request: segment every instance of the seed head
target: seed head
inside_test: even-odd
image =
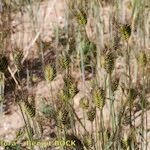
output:
[[[29,105],[29,102],[22,102],[23,109],[28,115],[29,116],[32,118],[35,117],[36,113],[36,109],[34,105],[33,107],[30,103]]]
[[[84,137],[83,142],[85,146],[87,149],[91,149],[92,148],[94,143],[94,139],[88,134],[87,133]]]
[[[89,104],[89,100],[86,98],[82,98],[80,101],[80,106],[81,108],[86,110],[87,108],[88,110]]]
[[[62,68],[67,69],[68,68],[71,61],[69,56],[66,52],[62,54],[59,59],[59,63]]]
[[[128,143],[129,145],[128,140],[128,135],[126,134],[124,134],[123,139],[122,137],[121,144],[123,149],[127,149],[128,147]]]
[[[117,90],[119,83],[119,78],[114,78],[112,81],[111,89],[113,93],[114,92]]]
[[[65,103],[68,102],[69,98],[69,95],[67,91],[63,89],[64,90],[61,90],[59,94],[59,98],[62,100],[60,101],[64,103],[65,101]]]
[[[102,110],[105,104],[105,91],[101,88],[96,88],[95,90],[94,88],[93,95],[94,99],[96,107],[97,107],[101,110]]]
[[[146,66],[147,62],[147,57],[145,52],[140,52],[139,57],[138,59],[141,66],[144,67]]]
[[[93,107],[89,109],[87,113],[88,120],[92,122],[93,122],[96,116],[96,109],[97,108]]]
[[[75,84],[71,84],[69,88],[69,96],[72,98],[76,95],[78,90],[77,89],[76,85]]]
[[[23,53],[21,51],[17,49],[18,50],[14,51],[13,56],[14,61],[18,69],[21,69],[21,62],[23,58]]]
[[[108,51],[104,58],[104,67],[107,73],[111,74],[114,68],[115,61],[114,54],[112,52]]]
[[[69,111],[67,109],[63,109],[60,111],[61,121],[63,125],[65,125],[69,123]]]
[[[74,83],[72,78],[70,77],[64,77],[64,91],[68,98],[73,98],[76,94],[78,90],[77,91],[77,87],[75,83]]]
[[[78,21],[80,25],[85,26],[87,23],[87,15],[86,14],[83,10],[79,12],[79,14],[78,12],[76,16]]]
[[[56,76],[56,69],[50,65],[48,65],[45,67],[44,76],[45,74],[45,78],[47,81],[48,82],[52,81]]]
[[[123,39],[128,40],[130,38],[131,34],[131,26],[128,24],[124,24],[126,25],[122,25],[120,28],[121,35]]]

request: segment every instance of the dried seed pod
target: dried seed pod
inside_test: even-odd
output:
[[[84,145],[87,149],[91,149],[92,148],[94,143],[94,139],[88,134],[84,135],[83,141]]]
[[[130,38],[131,34],[131,26],[128,24],[124,24],[126,25],[121,25],[120,29],[121,35],[123,39],[128,40]]]
[[[108,51],[104,58],[104,67],[107,73],[111,74],[114,68],[115,62],[115,58],[113,52]]]
[[[89,108],[89,100],[86,98],[82,98],[80,101],[80,106],[81,108],[86,110],[87,109]]]
[[[144,67],[146,66],[147,62],[147,57],[145,52],[140,52],[138,60],[141,66]]]
[[[96,88],[95,90],[94,88],[93,95],[94,99],[96,107],[97,107],[101,110],[102,110],[105,104],[105,91],[101,88]]]
[[[117,90],[119,83],[119,78],[114,78],[112,81],[111,88],[112,92],[115,92]]]
[[[88,120],[92,122],[93,122],[96,116],[96,109],[97,108],[93,107],[89,109],[87,113]]]
[[[45,68],[44,72],[45,78],[47,81],[48,82],[52,81],[56,76],[56,69],[53,67],[49,65],[48,64]]]
[[[0,72],[1,72],[5,73],[8,67],[8,61],[6,57],[4,56],[0,56]]]

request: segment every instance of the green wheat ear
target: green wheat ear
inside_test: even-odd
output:
[[[101,88],[95,88],[93,92],[93,96],[96,107],[97,107],[101,110],[102,110],[105,104],[105,91]]]
[[[114,69],[115,61],[114,53],[110,51],[109,51],[105,54],[104,59],[104,67],[107,73],[110,73],[108,74],[112,73],[113,69]]]
[[[96,108],[95,107],[91,107],[87,112],[87,117],[89,121],[93,122],[96,116]]]
[[[44,73],[46,81],[49,82],[53,80],[56,76],[56,71],[55,67],[50,66],[52,65],[47,65],[45,68]]]

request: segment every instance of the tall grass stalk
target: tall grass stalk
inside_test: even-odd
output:
[[[3,114],[3,110],[4,104],[3,106],[4,98],[4,84],[5,86],[4,82],[4,78],[5,80],[4,74],[0,72],[0,118]]]

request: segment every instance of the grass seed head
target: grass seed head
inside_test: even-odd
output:
[[[121,140],[121,144],[123,149],[127,149],[128,147],[128,135],[126,134],[124,134],[123,138]]]
[[[145,67],[147,63],[147,57],[145,52],[140,52],[138,59],[139,62],[142,67]]]
[[[64,53],[59,57],[59,61],[60,67],[64,68],[62,69],[67,69],[68,68],[71,61],[71,60],[68,54],[66,52]]]
[[[29,116],[32,118],[35,117],[36,113],[36,108],[30,104],[28,103],[30,102],[22,102],[23,109],[28,115]]]
[[[88,134],[86,134],[83,139],[83,142],[85,146],[87,149],[91,149],[92,148],[94,143],[94,139]]]
[[[86,98],[82,98],[80,101],[80,107],[83,109],[87,110],[89,107],[89,100]]]
[[[72,98],[76,95],[78,91],[77,88],[75,84],[71,84],[69,88],[69,96]]]
[[[95,90],[94,88],[93,95],[94,99],[96,107],[97,107],[101,110],[102,110],[105,104],[105,91],[101,88],[96,88]]]
[[[69,122],[69,111],[65,108],[66,109],[62,109],[60,112],[61,117],[61,121],[63,125],[67,125]]]
[[[114,54],[113,52],[108,51],[105,56],[104,59],[104,67],[107,73],[111,74],[114,68],[115,63],[115,59]]]
[[[96,116],[96,108],[95,107],[91,107],[88,111],[87,114],[88,120],[92,122],[93,122]]]
[[[112,81],[111,88],[112,92],[115,92],[117,90],[119,83],[119,78],[114,78]]]
[[[126,25],[121,25],[120,29],[121,35],[124,40],[128,40],[130,38],[131,34],[131,26],[128,24],[124,24]]]
[[[87,16],[85,12],[86,11],[80,10],[81,11],[77,13],[76,17],[78,21],[79,25],[84,26],[87,24]]]
[[[45,68],[44,73],[46,81],[49,82],[53,80],[56,76],[56,69],[50,65],[47,65]]]
[[[68,102],[69,98],[69,94],[67,90],[63,89],[64,90],[61,90],[59,94],[59,98],[62,100],[60,101],[64,103]]]

